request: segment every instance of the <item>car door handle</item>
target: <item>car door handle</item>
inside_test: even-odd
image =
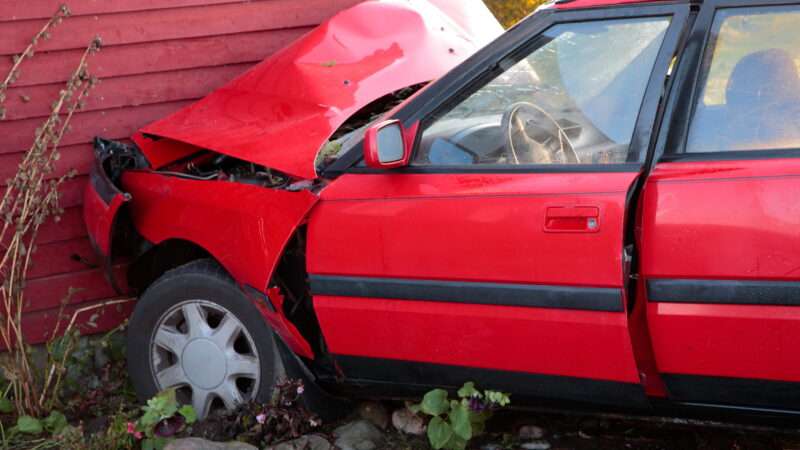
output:
[[[600,228],[599,217],[599,208],[592,206],[554,206],[546,208],[546,213],[544,227],[544,232],[556,232],[591,233],[598,232]]]

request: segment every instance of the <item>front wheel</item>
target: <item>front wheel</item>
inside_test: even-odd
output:
[[[129,324],[127,357],[130,376],[139,397],[145,400],[168,388],[175,388],[179,402],[193,405],[200,418],[204,418],[215,409],[231,410],[242,403],[253,400],[268,401],[276,377],[282,370],[273,334],[257,309],[244,295],[227,273],[212,260],[198,260],[166,272],[146,290],[138,302]]]

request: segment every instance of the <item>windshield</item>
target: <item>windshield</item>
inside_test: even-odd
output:
[[[555,26],[544,32],[534,50],[509,68],[438,116],[424,131],[422,148],[415,159],[415,164],[516,163],[542,162],[534,157],[520,157],[518,152],[510,153],[508,147],[518,143],[522,153],[528,152],[527,146],[560,147],[562,152],[567,145],[575,157],[553,158],[550,162],[626,162],[628,147],[652,67],[669,23],[669,18],[637,18],[573,23]]]

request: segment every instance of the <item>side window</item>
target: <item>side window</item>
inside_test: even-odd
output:
[[[798,149],[800,145],[800,51],[800,6],[780,6],[721,9],[716,13],[708,45],[705,52],[700,83],[701,88],[693,116],[685,152],[708,152],[754,150]]]
[[[670,20],[666,16],[571,23],[553,26],[534,41],[535,48],[521,59],[485,84],[458,99],[447,109],[428,121],[412,164],[429,166],[505,164],[595,164],[637,161],[640,155],[629,155],[629,145],[648,80]]]

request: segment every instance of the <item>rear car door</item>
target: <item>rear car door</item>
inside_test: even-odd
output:
[[[647,288],[648,318],[656,362],[672,399],[683,402],[800,410],[800,365],[797,360],[800,343],[800,75],[800,5],[781,2],[713,0],[704,3],[691,39],[697,57],[687,65],[686,80],[675,103],[670,132],[664,136],[663,152],[644,188],[641,232],[642,272]]]
[[[470,379],[485,386],[509,390],[519,395],[603,403],[644,404],[645,399],[629,333],[625,297],[626,261],[623,241],[627,195],[641,172],[667,71],[688,12],[687,4],[538,13],[415,98],[395,115],[410,129],[419,130],[411,165],[397,170],[376,170],[357,165],[346,171],[324,190],[308,224],[308,261],[314,304],[327,346],[345,377],[357,383],[456,386]]]

